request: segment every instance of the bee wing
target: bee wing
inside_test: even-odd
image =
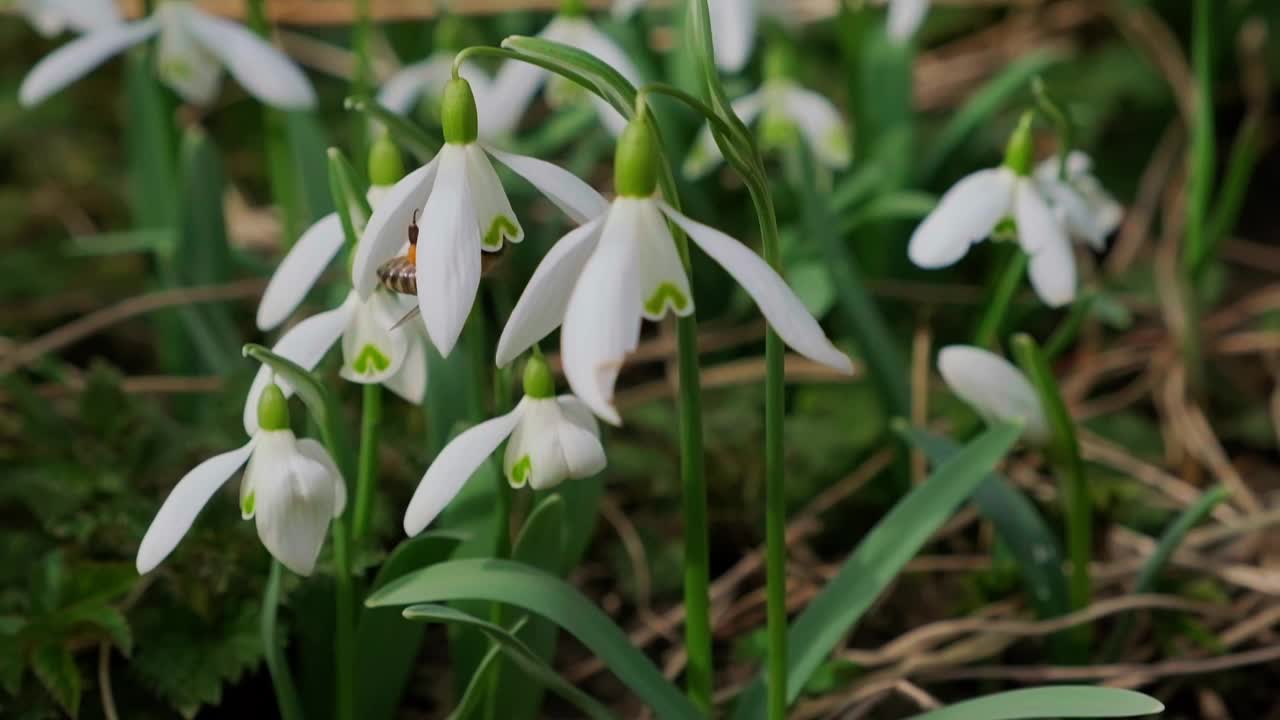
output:
[[[421,308],[415,305],[409,312],[392,326],[391,330],[394,331],[400,328],[407,323],[421,315]]]

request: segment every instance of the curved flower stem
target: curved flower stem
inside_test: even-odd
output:
[[[1007,258],[975,333],[974,345],[986,348],[996,343],[1000,331],[1004,324],[1014,297],[1028,266],[1029,256],[1015,245]]]
[[[368,384],[363,386],[362,409],[361,442],[359,451],[355,506],[353,520],[353,538],[359,542],[367,533],[371,515],[375,488],[378,451],[378,435],[382,403],[382,389],[380,384]]]
[[[279,714],[282,720],[302,720],[303,716],[299,699],[291,673],[276,636],[277,626],[277,616],[283,567],[279,562],[273,560],[267,585],[264,591],[263,602],[260,619],[260,633],[263,645],[263,652],[276,697]]]

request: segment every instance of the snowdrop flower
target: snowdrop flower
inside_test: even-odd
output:
[[[1061,177],[1061,156],[1048,157],[1037,166],[1034,177],[1037,184],[1072,239],[1086,243],[1100,253],[1106,250],[1107,239],[1120,225],[1123,215],[1123,208],[1105,189],[1091,171],[1093,163],[1087,154],[1073,150],[1066,157],[1066,178]]]
[[[376,208],[357,248],[352,268],[354,288],[362,299],[368,299],[379,286],[375,270],[403,247],[406,228],[415,220],[426,230],[417,250],[416,266],[419,308],[430,340],[442,355],[451,353],[477,295],[484,252],[501,252],[505,242],[519,243],[525,236],[489,158],[493,157],[527,180],[578,223],[595,216],[606,202],[590,187],[570,173],[542,160],[505,153],[479,142],[476,104],[468,81],[456,77],[447,84],[442,104],[442,122],[445,145],[431,162],[400,180]]]
[[[757,28],[762,15],[769,15],[785,22],[789,20],[786,0],[708,0],[715,61],[720,70],[727,73],[736,73],[742,70],[750,58],[756,42]],[[613,11],[616,18],[627,18],[644,4],[646,0],[614,0]]]
[[[536,490],[552,489],[565,480],[590,477],[605,469],[606,461],[596,421],[585,405],[571,395],[554,396],[554,383],[549,367],[541,357],[531,358],[524,372],[524,396],[512,412],[480,424],[462,433],[446,446],[423,477],[406,511],[404,526],[407,535],[416,535],[428,526],[458,493],[466,482],[503,441],[509,439],[504,457],[504,474],[513,488],[529,486]]]
[[[10,0],[8,6],[13,7],[44,37],[53,37],[69,29],[81,33],[89,32],[122,22],[114,0]]]
[[[383,85],[378,96],[379,104],[401,115],[408,115],[423,97],[439,101],[447,84],[452,77],[454,56],[452,52],[442,51],[433,54],[424,60],[404,67],[391,76]],[[483,69],[471,62],[464,62],[460,68],[460,75],[470,83],[479,108],[485,108],[495,104],[493,80]],[[494,139],[510,129],[507,123],[497,112],[481,112],[479,116],[479,138]]]
[[[987,422],[1001,422],[1020,421],[1024,424],[1024,438],[1033,444],[1046,445],[1050,438],[1049,423],[1034,387],[1020,370],[1002,357],[986,350],[971,346],[948,346],[940,351],[938,358],[939,371],[952,391],[969,405]]]
[[[310,371],[341,340],[343,360],[340,376],[358,384],[381,384],[410,403],[421,404],[426,394],[426,338],[419,324],[391,330],[416,304],[412,298],[379,287],[365,298],[352,291],[338,308],[309,318],[289,330],[278,342],[277,351]],[[316,222],[300,238],[273,273],[259,305],[256,323],[263,332],[277,327],[295,311],[344,245],[345,234],[336,211]],[[369,190],[370,205],[375,206],[403,172],[398,149],[383,135],[371,147],[370,178],[375,183]],[[270,368],[262,367],[249,394],[254,399],[271,381]],[[357,202],[349,204],[348,212],[357,228],[365,227],[364,208]],[[253,421],[246,407],[246,426]]]
[[[928,11],[931,0],[888,0],[888,9],[887,30],[890,37],[899,42],[905,42],[913,36],[922,24]]]
[[[626,119],[605,100],[583,90],[569,81],[534,65],[520,61],[507,61],[499,68],[493,83],[494,112],[497,132],[511,132],[538,91],[546,84],[550,104],[558,105],[588,97],[605,125],[616,135],[625,127]],[[592,22],[585,14],[585,6],[582,0],[565,0],[557,16],[536,37],[569,45],[593,55],[613,68],[634,85],[640,85],[641,75],[622,48]]]
[[[908,254],[914,265],[929,269],[946,267],[963,258],[970,246],[990,236],[1007,216],[1014,219],[1019,246],[1030,256],[1029,272],[1031,283],[1041,299],[1051,307],[1061,307],[1075,298],[1077,280],[1074,254],[1066,230],[1042,195],[1040,187],[1031,175],[1031,116],[1026,115],[1011,139],[1004,164],[1000,168],[982,170],[965,177],[943,195],[934,211],[918,226],[910,240]]]
[[[598,416],[617,426],[621,420],[612,402],[615,383],[625,358],[638,346],[642,320],[660,321],[669,311],[685,317],[695,310],[688,277],[666,221],[674,222],[751,295],[772,327],[786,343],[806,357],[843,372],[852,372],[851,360],[833,346],[801,301],[772,268],[739,241],[688,218],[656,197],[659,149],[647,112],[631,123],[619,141],[615,169],[616,198],[607,210],[561,239],[539,264],[500,337],[496,362],[502,367],[561,325],[563,368],[573,392]]]
[[[271,383],[256,402],[257,427],[247,444],[236,450],[216,456],[198,465],[180,480],[161,507],[142,540],[136,560],[137,570],[145,575],[166,558],[191,527],[197,515],[222,486],[247,462],[240,489],[240,503],[243,519],[255,519],[260,539],[269,552],[293,572],[306,576],[312,572],[331,520],[340,516],[346,505],[346,487],[338,468],[322,445],[311,439],[298,439],[289,427],[288,402],[280,388]]]
[[[20,103],[28,107],[39,103],[115,55],[157,35],[157,70],[162,80],[188,102],[207,106],[217,97],[224,68],[247,90],[264,103],[284,109],[307,109],[315,104],[314,91],[304,74],[282,52],[239,24],[210,15],[191,2],[173,0],[160,3],[150,17],[139,21],[101,26],[58,49],[40,61],[25,78],[19,92]]]
[[[846,168],[851,160],[849,129],[834,105],[820,94],[800,87],[793,79],[793,59],[789,50],[780,45],[770,50],[766,59],[765,82],[760,89],[733,102],[732,109],[743,122],[749,124],[759,118],[762,143],[769,147],[784,146],[794,141],[797,131],[819,163],[833,170]],[[683,165],[683,173],[690,178],[701,177],[720,163],[723,157],[708,124],[704,126]]]

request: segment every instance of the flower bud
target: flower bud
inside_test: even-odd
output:
[[[768,47],[764,60],[764,78],[766,82],[793,79],[797,73],[797,59],[794,51],[788,44],[781,42],[775,42]]]
[[[284,394],[277,384],[271,382],[264,389],[259,399],[257,411],[259,427],[265,431],[276,431],[290,429],[290,420],[288,402]]]
[[[454,77],[446,84],[441,101],[441,116],[444,139],[451,144],[469,144],[475,142],[478,137],[478,121],[476,104],[470,84],[462,77]]]
[[[470,44],[467,39],[468,29],[462,16],[450,13],[441,17],[436,23],[433,34],[433,47],[439,50],[455,52],[464,48]]]
[[[405,175],[405,169],[400,151],[391,140],[387,133],[381,133],[370,148],[368,163],[368,172],[371,185],[377,187],[385,187],[394,185]]]
[[[1021,117],[1017,126],[1011,135],[1005,153],[1004,165],[1022,178],[1031,175],[1034,153],[1032,126],[1034,115],[1031,111],[1027,111]]]
[[[656,192],[658,177],[659,149],[656,136],[647,112],[639,115],[629,123],[619,139],[615,159],[615,184],[617,195],[625,197],[650,197]]]
[[[535,399],[544,399],[552,397],[555,391],[555,383],[550,367],[544,358],[539,354],[534,354],[526,363],[523,374],[523,387],[525,396]]]

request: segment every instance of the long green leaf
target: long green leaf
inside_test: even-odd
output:
[[[282,573],[282,565],[277,561],[273,561],[268,581],[264,593],[260,619],[260,634],[264,655],[276,697],[278,711],[282,720],[302,720],[303,716],[300,701],[287,660],[283,651],[283,641],[277,635],[277,621]]]
[[[514,36],[505,39],[501,46],[541,62],[537,63],[593,91],[612,105],[625,117],[631,117],[634,112],[636,89],[618,71],[592,54],[580,49],[554,41],[536,37]]]
[[[513,633],[501,627],[445,606],[428,604],[409,607],[404,612],[404,616],[409,619],[465,625],[484,633],[489,639],[500,647],[506,656],[531,677],[573,704],[590,718],[603,720],[614,717],[603,705],[565,680],[532,649]]]
[[[445,720],[464,720],[478,716],[483,711],[486,695],[504,656],[501,646],[490,642],[488,649],[480,658],[461,693],[457,705]],[[514,625],[512,630],[517,631],[523,627],[526,616]]]
[[[678,720],[699,718],[700,714],[690,703],[630,641],[628,637],[591,601],[574,588],[553,575],[510,561],[494,559],[469,559],[448,562],[424,569],[392,583],[372,595],[366,603],[374,607],[424,604],[470,599],[505,603],[546,617],[574,636],[606,664],[616,676],[662,717]]]
[[[428,133],[411,122],[374,101],[366,98],[351,97],[346,99],[345,104],[346,109],[366,115],[370,119],[384,126],[396,142],[408,150],[419,162],[426,163],[434,156],[441,146],[440,142],[431,137]]]
[[[906,564],[974,491],[1017,440],[1022,430],[1018,424],[998,424],[991,427],[938,469],[893,508],[862,541],[837,574],[794,622],[789,637],[790,656],[787,700],[792,703],[843,636],[852,629],[882,591],[891,583]],[[735,717],[758,718],[763,715],[765,691],[764,682],[758,681],[745,691],[738,703]]]
[[[1156,714],[1164,710],[1163,704],[1149,696],[1128,690],[1087,686],[1061,686],[1017,690],[984,697],[914,716],[909,720],[1032,720],[1048,718],[1110,718],[1133,717]]]

